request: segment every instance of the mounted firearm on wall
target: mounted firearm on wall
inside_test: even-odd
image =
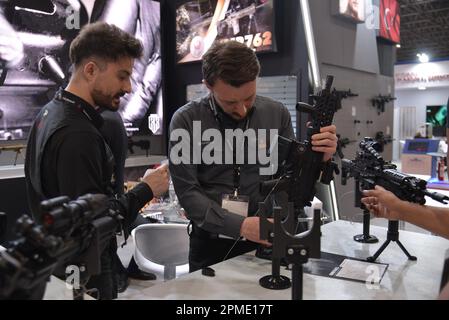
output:
[[[337,90],[334,88],[332,92],[336,97],[337,98],[337,102],[336,109],[337,111],[342,108],[342,100],[351,97],[355,97],[359,95],[355,93],[352,93],[350,89],[346,90]]]
[[[337,134],[338,139],[337,144],[337,148],[336,153],[342,160],[344,157],[344,155],[342,149],[345,148],[346,148],[346,146],[355,142],[358,142],[355,140],[350,140],[350,139],[346,137],[342,139],[340,134]]]
[[[385,112],[385,104],[397,99],[396,97],[391,96],[391,94],[387,95],[382,95],[380,94],[372,99],[371,100],[372,106],[377,108],[378,114]]]

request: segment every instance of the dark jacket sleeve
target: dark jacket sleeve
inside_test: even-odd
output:
[[[56,172],[58,177],[59,188],[61,195],[65,195],[73,199],[88,193],[107,193],[103,185],[105,172],[102,163],[105,158],[104,149],[104,142],[101,136],[86,132],[71,133],[65,137],[59,146],[57,156]],[[110,208],[119,212],[125,219],[127,225],[134,221],[139,211],[146,203],[152,199],[153,195],[151,188],[145,183],[140,183],[129,192],[116,198],[110,197]]]
[[[192,121],[186,112],[176,112],[172,119],[170,126],[169,156],[170,160],[169,167],[170,173],[179,202],[185,210],[188,217],[197,226],[212,233],[221,234],[235,238],[240,237],[240,230],[244,217],[221,208],[219,204],[206,195],[197,177],[197,165],[193,164],[190,154],[183,153],[181,158],[178,155],[179,147],[181,142],[175,139],[175,135],[183,133],[182,141],[184,146],[191,148],[192,144],[190,140],[192,133]]]

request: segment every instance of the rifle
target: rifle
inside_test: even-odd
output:
[[[348,138],[341,138],[341,134],[337,134],[338,141],[337,142],[337,148],[336,153],[342,160],[344,157],[344,155],[342,149],[346,147],[348,145],[352,143],[356,142],[356,140],[351,140]]]
[[[385,112],[385,104],[398,98],[391,96],[391,94],[387,95],[382,95],[380,94],[372,99],[371,100],[372,106],[377,108],[378,114]]]
[[[366,137],[359,143],[360,151],[357,152],[355,160],[342,159],[342,185],[346,185],[348,178],[354,177],[355,181],[355,205],[364,210],[363,223],[363,234],[354,236],[355,241],[366,243],[378,242],[377,238],[369,234],[370,214],[361,201],[362,194],[362,190],[372,189],[377,185],[381,186],[402,200],[415,203],[422,205],[426,202],[425,195],[442,203],[449,200],[449,197],[436,192],[430,192],[426,189],[427,181],[403,173],[396,170],[396,165],[386,162],[379,153],[380,144],[372,138]],[[408,252],[399,240],[398,221],[389,220],[388,227],[387,240],[373,256],[367,258],[368,261],[375,261],[392,240],[396,242],[408,258],[413,261],[417,259]]]
[[[122,218],[108,208],[108,197],[100,194],[94,195],[88,194],[70,202],[68,197],[60,197],[44,201],[40,204],[43,214],[43,224],[38,224],[25,215],[18,219],[16,225],[19,238],[11,243],[10,247],[5,251],[0,253],[0,299],[42,299],[43,291],[49,278],[56,269],[70,264],[78,266],[81,273],[80,288],[76,288],[78,284],[74,284],[73,294],[75,299],[82,299],[85,290],[84,286],[90,276],[100,274],[100,255],[114,236]]]
[[[328,185],[333,178],[334,171],[338,172],[337,164],[330,162],[323,164],[323,153],[312,151],[311,136],[321,131],[321,127],[331,125],[337,104],[337,97],[331,89],[334,76],[327,76],[324,89],[317,95],[311,97],[316,101],[314,106],[299,102],[296,107],[298,111],[311,113],[311,125],[307,131],[307,139],[302,142],[280,136],[278,138],[278,145],[279,157],[282,161],[277,179],[262,182],[260,186],[261,193],[266,196],[266,201],[270,194],[286,191],[288,195],[288,208],[274,208],[274,225],[267,221],[266,202],[259,203],[260,227],[260,238],[273,243],[272,250],[258,250],[256,256],[263,258],[272,257],[272,274],[262,278],[258,281],[263,287],[273,289],[284,289],[290,287],[290,279],[280,275],[281,258],[285,257],[287,262],[293,264],[292,275],[292,299],[302,299],[302,264],[306,263],[309,258],[320,258],[320,210],[315,210],[313,228],[301,237],[297,232],[307,230],[307,225],[299,222],[304,206],[310,206],[316,192],[315,185],[318,180]],[[285,219],[281,222],[281,213]]]
[[[386,161],[383,158],[378,152],[380,147],[378,142],[372,138],[367,137],[359,143],[360,151],[357,152],[355,160],[342,159],[342,185],[346,185],[347,179],[352,177],[361,184],[356,192],[363,190],[373,189],[375,185],[379,185],[396,195],[399,199],[423,205],[425,202],[425,195],[437,201],[444,203],[449,197],[439,193],[426,191],[427,181],[403,173],[396,170],[396,165]],[[360,206],[360,198],[356,203]]]
[[[315,194],[315,183],[319,180],[325,184],[329,184],[333,177],[334,171],[338,173],[338,169],[336,164],[332,162],[323,163],[323,153],[312,151],[311,136],[320,132],[320,128],[332,124],[333,118],[336,111],[337,101],[337,96],[331,90],[333,80],[333,76],[327,76],[325,87],[318,95],[311,97],[316,101],[314,106],[299,102],[296,107],[299,112],[306,112],[311,114],[311,125],[307,131],[307,139],[302,142],[280,136],[278,137],[279,151],[279,159],[282,161],[277,179],[262,182],[260,189],[262,194],[275,193],[282,191],[287,191],[290,202],[293,202],[295,211],[302,209],[306,206],[310,206]]]
[[[337,90],[334,88],[332,92],[337,98],[337,104],[336,109],[337,111],[342,108],[342,100],[350,97],[354,97],[358,96],[358,94],[352,93],[350,89],[346,90],[348,91],[342,90]]]

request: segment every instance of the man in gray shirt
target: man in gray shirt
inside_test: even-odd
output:
[[[175,112],[170,125],[170,172],[179,201],[191,222],[189,263],[191,272],[255,249],[257,243],[269,245],[266,241],[259,240],[259,217],[255,216],[259,202],[265,200],[259,189],[259,183],[265,179],[270,178],[267,173],[262,174],[263,164],[260,156],[265,155],[271,144],[268,138],[275,129],[280,136],[294,138],[290,114],[284,105],[271,99],[256,95],[256,80],[260,70],[260,66],[255,53],[244,45],[233,41],[213,45],[203,57],[203,81],[210,91],[209,95],[199,100],[190,102]],[[324,161],[330,160],[336,149],[337,141],[335,125],[324,128],[312,138],[313,150],[320,152],[325,152]],[[228,136],[229,131],[238,132],[248,133],[248,139],[241,140]],[[259,155],[258,161],[251,161],[253,154]],[[236,148],[232,147],[236,139]]]

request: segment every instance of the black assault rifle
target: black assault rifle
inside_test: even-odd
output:
[[[80,278],[79,289],[74,283],[73,292],[75,299],[82,299],[85,290],[84,286],[87,282],[90,276],[100,274],[100,255],[113,238],[120,223],[121,216],[109,209],[107,196],[88,194],[70,202],[68,197],[60,197],[41,202],[43,217],[42,224],[35,223],[29,216],[25,215],[18,219],[16,225],[19,238],[11,243],[8,249],[0,254],[0,299],[43,299],[46,283],[57,268],[72,265],[78,266],[80,271]]]
[[[385,112],[385,104],[397,99],[396,97],[391,96],[391,94],[387,95],[382,95],[380,94],[372,99],[371,100],[372,106],[377,108],[378,114]]]
[[[333,118],[336,111],[337,101],[337,96],[331,90],[333,80],[333,76],[327,76],[325,87],[318,95],[312,97],[315,101],[314,106],[299,101],[296,107],[299,112],[311,113],[311,124],[307,131],[307,139],[301,142],[280,136],[278,138],[278,157],[280,162],[277,179],[266,181],[261,184],[261,193],[265,195],[269,193],[275,193],[283,191],[287,191],[289,197],[289,201],[293,202],[295,210],[302,209],[306,206],[310,206],[316,192],[315,185],[317,181],[328,185],[333,178],[333,173],[338,171],[337,165],[332,162],[323,163],[323,153],[312,150],[311,138],[313,134],[319,133],[321,128],[332,124]]]
[[[396,195],[399,199],[423,205],[426,202],[425,195],[439,202],[446,203],[449,197],[436,192],[430,192],[426,189],[427,181],[403,173],[396,170],[396,165],[384,160],[382,156],[378,153],[380,148],[379,143],[372,138],[367,137],[359,143],[360,150],[357,152],[355,160],[342,159],[342,185],[346,185],[347,179],[353,177],[355,180],[355,206],[362,208],[364,211],[364,235],[359,235],[354,237],[356,241],[365,242],[378,242],[373,240],[370,241],[369,230],[369,212],[365,207],[361,201],[362,195],[362,190],[366,190],[373,189],[377,184]],[[382,246],[373,257],[368,258],[369,261],[375,261],[380,254],[386,247],[390,241],[396,241],[401,248],[410,260],[416,260],[416,257],[410,255],[399,241],[398,226],[398,221],[389,221],[387,241]]]
[[[342,100],[351,97],[355,97],[359,95],[350,91],[352,90],[348,89],[349,90],[337,90],[334,88],[332,92],[337,98],[337,102],[336,111],[337,111],[342,108]]]
[[[312,229],[305,235],[301,237],[298,233],[307,229],[306,225],[297,223],[302,215],[304,206],[310,206],[316,192],[315,185],[318,180],[328,185],[333,178],[333,173],[338,170],[337,166],[332,162],[323,163],[323,153],[312,151],[311,136],[320,132],[321,128],[332,124],[337,104],[337,96],[331,91],[333,76],[328,76],[323,90],[312,98],[316,101],[314,106],[299,102],[296,109],[301,112],[311,113],[311,124],[307,132],[307,139],[301,142],[280,136],[278,138],[278,158],[280,162],[278,173],[275,179],[267,181],[261,183],[261,193],[266,196],[284,191],[288,194],[288,208],[275,208],[274,226],[267,220],[265,203],[259,203],[260,225],[260,237],[273,243],[272,256],[272,274],[259,279],[261,286],[271,289],[281,289],[288,288],[291,284],[288,278],[280,275],[280,267],[282,256],[286,258],[289,262],[294,264],[292,294],[293,299],[302,299],[302,264],[306,263],[309,258],[320,258],[320,210],[314,212],[314,223]],[[281,224],[281,212],[287,212],[287,219]],[[287,230],[286,234],[283,230]]]

